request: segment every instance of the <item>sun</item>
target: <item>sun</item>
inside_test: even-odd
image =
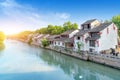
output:
[[[11,29],[8,28],[6,29],[1,30],[6,34],[4,35],[10,35],[18,33],[19,31],[16,29],[11,28]]]

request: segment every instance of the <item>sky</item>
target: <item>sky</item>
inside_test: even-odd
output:
[[[0,0],[0,31],[4,31],[7,34],[12,34],[17,33],[21,31],[28,30],[35,30],[40,28],[45,27],[49,24],[56,25],[61,25],[65,22],[67,21],[71,21],[72,23],[76,22],[79,26],[80,28],[80,24],[81,24],[85,21],[91,19],[97,19],[101,21],[104,20],[109,20],[114,16],[120,14],[120,0]]]

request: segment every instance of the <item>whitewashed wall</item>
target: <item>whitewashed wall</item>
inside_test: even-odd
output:
[[[81,43],[81,36],[79,36],[80,38],[80,40],[77,39],[78,36],[75,36],[74,39],[74,51],[77,51],[78,49],[78,45],[77,44],[78,42]]]
[[[89,42],[86,43],[85,39],[90,35],[87,33],[82,36],[79,36],[80,38],[80,40],[77,39],[78,36],[76,36],[74,38],[74,50],[77,51],[78,51],[78,47],[77,43],[79,42],[81,45],[80,50],[81,50],[85,51],[89,49]],[[83,37],[84,35],[84,39]]]
[[[112,24],[103,30],[99,32],[102,32],[100,39],[96,40],[99,42],[99,47],[98,44],[95,44],[96,47],[93,47],[89,46],[89,40],[86,44],[85,39],[86,38],[90,35],[87,33],[84,35],[84,40],[82,40],[82,36],[80,36],[80,40],[77,40],[77,36],[74,37],[74,50],[77,51],[78,49],[77,42],[82,43],[83,44],[80,49],[84,51],[89,51],[90,48],[94,49],[95,51],[99,53],[100,51],[105,50],[112,48],[113,48],[117,47],[115,46],[118,45],[118,40],[117,42],[118,37],[117,28],[114,24],[115,28],[115,31],[113,28],[113,22]],[[107,28],[109,28],[109,32],[107,35]]]
[[[64,46],[62,41],[54,41],[54,46],[56,46],[65,47],[65,43]],[[55,45],[55,43],[56,43],[56,44]]]
[[[104,50],[110,49],[111,48],[115,48],[116,46],[117,44],[118,46],[117,38],[118,40],[117,28],[114,24],[115,28],[115,31],[113,28],[113,22],[111,25],[103,30],[102,31],[101,38],[99,40],[99,45],[100,43],[99,50],[99,51]],[[107,35],[107,28],[109,28],[109,32]]]

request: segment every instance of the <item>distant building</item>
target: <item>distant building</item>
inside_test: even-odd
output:
[[[107,50],[111,48],[115,49],[118,44],[118,30],[115,24],[111,22],[107,23],[102,23],[95,19],[91,19],[93,20],[89,20],[85,22],[81,25],[81,28],[77,34],[75,35],[74,40],[74,50],[77,51],[78,51],[78,44],[80,44],[80,50],[85,51],[94,52],[99,53],[100,51]]]
[[[43,34],[35,33],[37,34],[33,34],[32,37],[32,43],[31,44],[39,46],[42,46],[41,40],[50,36],[49,34]]]
[[[64,47],[69,48],[73,48],[74,39],[74,35],[79,31],[77,30],[67,30],[69,31],[65,31],[65,32],[61,34],[56,36],[52,36],[49,38],[48,39],[48,40],[51,44],[51,46],[57,46],[62,47],[66,48]]]

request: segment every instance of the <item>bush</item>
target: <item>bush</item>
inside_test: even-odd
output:
[[[42,41],[42,46],[45,47],[49,45],[49,43],[47,39],[42,39],[41,43]]]

